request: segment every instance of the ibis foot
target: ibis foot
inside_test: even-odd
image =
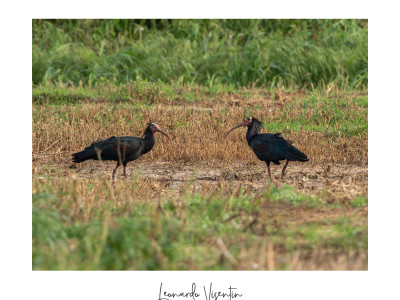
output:
[[[286,175],[286,171],[289,161],[290,160],[287,160],[282,170],[281,178],[282,178]]]
[[[119,164],[117,164],[117,165],[113,171],[112,175],[112,179],[114,182],[115,178],[115,175],[117,170],[119,166]]]

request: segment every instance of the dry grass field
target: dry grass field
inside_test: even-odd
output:
[[[116,100],[88,97],[71,103],[53,101],[54,95],[43,101],[33,101],[32,155],[33,197],[33,269],[93,269],[242,270],[366,270],[368,266],[368,109],[367,91],[347,92],[331,86],[310,92],[303,90],[290,91],[255,88],[244,89],[238,93],[217,93],[210,95],[194,88],[175,92],[193,96],[192,102],[177,98],[173,100],[161,92],[153,92],[146,102],[132,94],[125,99]],[[162,135],[156,135],[156,144],[151,152],[128,164],[128,178],[124,179],[119,169],[115,183],[110,179],[115,162],[88,161],[78,164],[72,164],[71,154],[81,150],[95,140],[112,136],[141,136],[148,121],[155,122],[171,136],[171,143]],[[248,115],[264,121],[264,132],[280,132],[311,159],[307,163],[289,163],[286,178],[280,179],[281,166],[272,166],[273,182],[269,181],[265,164],[257,159],[245,140],[245,129],[237,130],[224,139],[224,132],[243,120]]]

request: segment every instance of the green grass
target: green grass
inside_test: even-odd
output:
[[[345,250],[368,249],[368,230],[367,225],[359,225],[355,226],[353,218],[345,217],[334,219],[335,220],[327,219],[322,222],[311,222],[301,225],[296,228],[290,228],[285,233],[287,237],[286,241],[288,250],[293,250],[298,249],[298,245],[294,241],[301,239],[303,242],[302,247],[309,250],[321,248],[328,248]]]
[[[307,103],[299,107],[296,105],[285,105],[284,109],[276,114],[273,120],[265,121],[264,125],[269,132],[274,131],[282,132],[283,133],[288,130],[293,131],[306,130],[310,130],[323,133],[329,136],[330,135],[339,133],[343,136],[365,136],[368,132],[368,110],[363,108],[357,109],[342,108],[331,100],[325,99],[318,105],[313,104],[309,105]],[[288,118],[287,115],[295,110],[299,110],[303,109],[302,113],[295,118]]]
[[[275,187],[259,195],[239,193],[237,197],[225,195],[204,195],[187,193],[180,198],[162,201],[160,208],[157,203],[138,201],[129,205],[117,206],[111,199],[98,206],[90,219],[84,217],[87,212],[83,207],[77,215],[70,211],[70,202],[77,201],[69,190],[55,194],[43,191],[33,195],[33,269],[103,269],[122,270],[126,269],[147,270],[165,269],[178,270],[191,268],[211,270],[234,269],[234,264],[221,258],[221,252],[215,243],[218,238],[222,238],[233,257],[239,257],[266,238],[285,248],[288,252],[298,249],[306,251],[319,247],[340,251],[350,249],[367,248],[367,226],[355,224],[351,218],[327,219],[322,223],[312,221],[300,226],[292,225],[280,218],[280,214],[270,215],[269,210],[262,205],[270,203],[285,203],[298,207],[330,207],[314,197],[296,194],[287,186],[280,190]]]
[[[280,202],[278,201],[283,201],[291,204],[295,207],[305,205],[308,207],[313,207],[322,206],[324,202],[320,199],[314,195],[298,194],[293,191],[293,187],[289,186],[284,186],[280,189],[276,188],[277,187],[272,187],[267,196],[270,200]]]
[[[173,82],[181,85],[198,84],[212,89],[222,85],[233,88],[256,85],[271,88],[279,85],[312,88],[332,83],[349,90],[368,85],[368,20],[163,20],[159,21],[145,20],[33,20],[32,61],[32,81],[34,85],[44,85],[50,81],[60,81],[67,84],[90,86],[94,84],[110,83],[118,85],[144,80],[148,82],[169,84]],[[140,38],[140,27],[144,29]]]
[[[112,84],[108,83],[98,84],[92,86],[68,85],[59,82],[51,83],[49,82],[45,85],[34,86],[32,89],[32,100],[34,104],[62,104],[66,103],[71,104],[86,102],[92,102],[100,100],[110,102],[126,102],[137,105],[146,105],[154,103],[158,101],[169,102],[197,102],[207,100],[216,96],[236,93],[242,95],[250,93],[236,88],[230,88],[229,86],[219,85],[212,88],[201,86],[194,84],[183,85],[175,83],[171,83],[167,84],[162,82],[155,83],[140,79],[128,84],[120,85]]]
[[[359,196],[357,197],[356,197],[352,200],[351,205],[354,207],[362,207],[368,205],[368,198],[366,197]]]

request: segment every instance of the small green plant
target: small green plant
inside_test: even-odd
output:
[[[353,207],[362,207],[368,205],[368,198],[366,197],[359,196],[355,197],[352,201],[351,204]]]

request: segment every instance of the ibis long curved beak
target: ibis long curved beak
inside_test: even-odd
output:
[[[229,133],[235,129],[243,126],[246,126],[245,122],[243,122],[239,124],[230,129],[225,135],[225,139]]]
[[[168,138],[171,143],[172,141],[168,134],[163,131],[159,128],[157,128],[157,131],[164,135]]]

